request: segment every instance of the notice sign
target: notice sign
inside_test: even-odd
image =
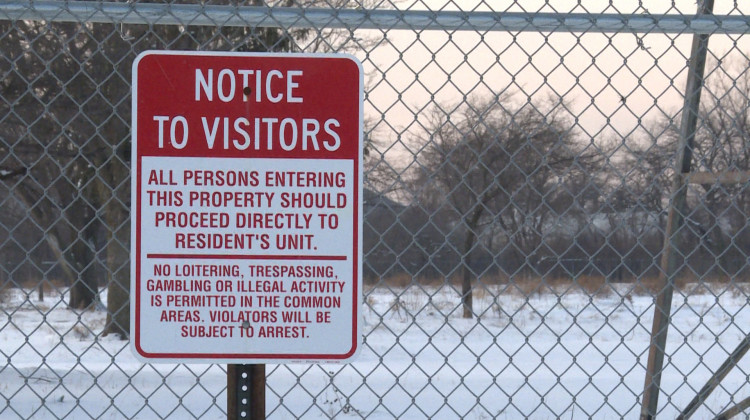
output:
[[[133,350],[144,361],[243,363],[282,363],[286,361],[348,361],[356,354],[360,343],[361,249],[362,70],[358,60],[346,55],[323,55],[167,52],[145,52],[133,64],[131,332]]]

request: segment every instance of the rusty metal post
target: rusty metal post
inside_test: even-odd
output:
[[[712,376],[689,404],[685,408],[676,420],[688,420],[721,382],[726,375],[731,371],[744,356],[750,348],[750,336],[746,336],[714,374]]]
[[[713,391],[733,368],[734,368],[750,349],[750,334],[744,338],[722,364],[713,374],[706,383],[691,401],[683,410],[676,420],[688,420],[695,412],[707,399]],[[730,172],[718,174],[706,173],[693,173],[687,178],[686,182],[703,184],[726,183],[746,183],[750,181],[750,172],[745,171],[741,172]],[[728,419],[740,413],[750,406],[750,398],[748,398],[716,417],[716,419]]]
[[[227,420],[265,420],[265,364],[229,364],[227,367]]]
[[[730,408],[716,416],[714,420],[729,420],[740,414],[742,414],[746,409],[750,408],[750,397],[747,397],[734,406]]]
[[[658,401],[668,330],[671,317],[671,306],[675,279],[679,271],[677,250],[679,246],[679,232],[684,223],[687,197],[687,184],[684,176],[690,172],[693,146],[700,106],[700,97],[704,79],[704,74],[709,38],[709,34],[695,34],[693,38],[685,92],[685,98],[681,118],[680,137],[668,217],[661,263],[661,288],[656,298],[641,410],[640,420],[651,420],[655,418],[658,408]],[[699,0],[699,14],[712,14],[714,0]]]

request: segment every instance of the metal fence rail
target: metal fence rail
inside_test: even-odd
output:
[[[434,30],[451,31],[458,30],[477,31],[604,32],[732,34],[745,34],[750,28],[750,18],[743,15],[728,15],[714,16],[662,14],[658,15],[595,13],[505,12],[481,11],[368,9],[360,8],[351,9],[318,7],[286,8],[259,6],[153,3],[118,3],[83,1],[65,2],[49,0],[45,1],[9,1],[0,6],[0,11],[5,18],[11,20],[38,20],[62,22],[81,22],[127,24],[155,23],[162,25],[220,25],[224,27],[294,27],[350,29]]]
[[[704,418],[746,416],[750,386],[747,360],[750,281],[750,72],[750,9],[742,3],[716,0],[650,5],[620,2],[478,2],[460,11],[454,2],[240,1],[133,2],[21,0],[0,3],[0,361],[0,418],[227,418],[227,368],[219,365],[141,364],[129,350],[130,70],[137,53],[151,49],[304,52],[348,52],[361,60],[365,71],[364,300],[364,346],[353,364],[298,364],[265,366],[267,418]]]

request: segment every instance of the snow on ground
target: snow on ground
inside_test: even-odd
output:
[[[578,290],[561,290],[525,295],[513,287],[492,288],[475,292],[475,304],[481,317],[463,320],[456,290],[450,287],[409,287],[368,289],[363,307],[365,342],[358,360],[350,365],[321,365],[299,364],[267,366],[267,418],[456,419],[638,418],[653,308],[653,297],[628,293],[626,285],[593,296]],[[126,341],[100,336],[107,314],[102,310],[76,313],[65,308],[63,296],[48,293],[44,301],[37,301],[36,292],[12,289],[0,305],[0,356],[7,362],[0,370],[0,419],[28,418],[175,419],[226,419],[225,369],[218,365],[142,364],[133,357]],[[739,288],[726,289],[718,286],[688,294],[676,293],[662,385],[667,395],[660,396],[661,418],[674,418],[750,330],[748,295]],[[750,395],[750,359],[741,361],[693,418],[707,418]]]

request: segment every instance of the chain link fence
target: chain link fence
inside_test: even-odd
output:
[[[748,416],[750,361],[742,358],[748,346],[750,274],[750,72],[750,6],[721,0],[661,2],[611,1],[394,2],[374,0],[114,2],[16,0],[0,5],[0,419],[226,418],[226,366],[139,363],[128,349],[131,69],[135,55],[146,50],[345,52],[358,56],[365,70],[364,300],[364,349],[354,364],[267,365],[266,416],[274,418],[693,418]]]

